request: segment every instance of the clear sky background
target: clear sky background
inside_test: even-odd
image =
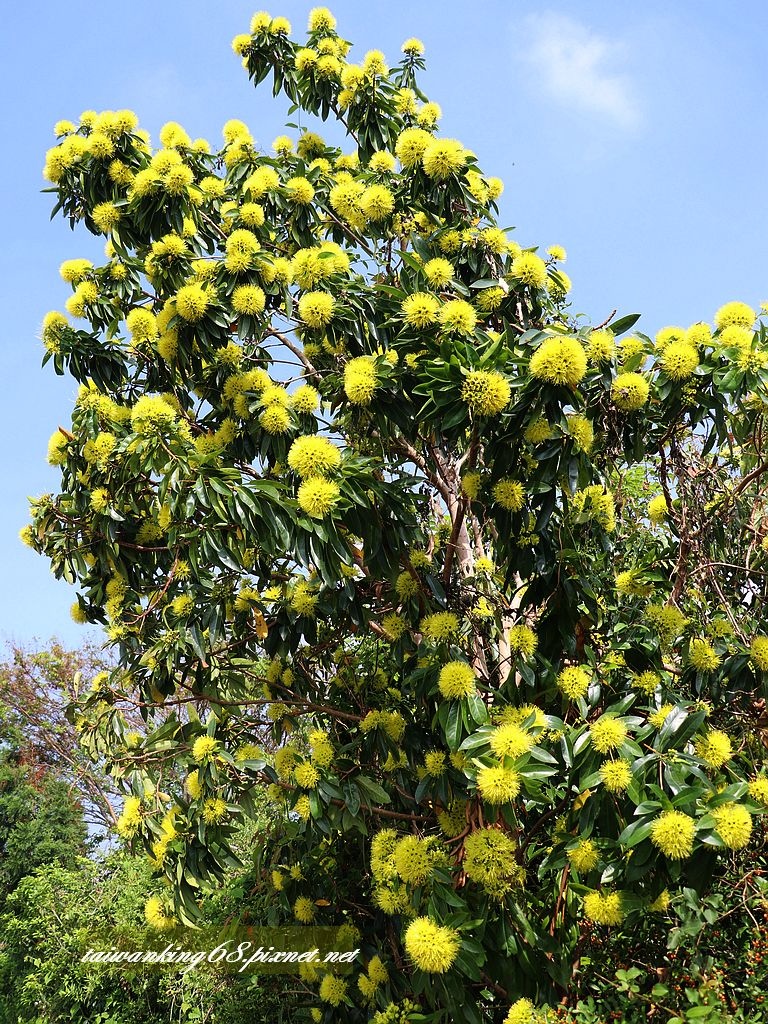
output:
[[[340,0],[331,4],[342,35],[356,44],[350,59],[379,47],[396,63],[402,41],[413,34],[426,44],[428,65],[421,87],[444,108],[442,131],[475,151],[485,172],[505,179],[500,220],[523,246],[561,244],[569,251],[565,268],[574,281],[573,308],[600,322],[614,310],[643,313],[639,328],[652,335],[661,326],[708,319],[724,301],[739,299],[755,305],[768,299],[768,114],[765,55],[768,9],[762,1],[684,0],[630,4],[593,0],[577,3],[560,0]],[[272,100],[269,85],[255,92],[230,49],[231,37],[246,30],[255,7],[240,0],[131,0],[127,4],[39,1],[9,6],[4,17],[5,50],[0,66],[5,146],[0,168],[3,242],[0,253],[4,298],[0,329],[2,492],[0,496],[0,638],[24,643],[56,637],[75,645],[90,634],[68,617],[75,589],[52,579],[46,562],[19,543],[17,530],[27,522],[27,496],[57,489],[57,473],[45,464],[46,441],[58,424],[68,426],[76,384],[41,367],[40,323],[47,310],[61,309],[70,291],[57,274],[61,260],[79,256],[101,259],[103,243],[50,218],[51,196],[41,195],[43,154],[53,143],[52,124],[88,109],[132,108],[156,141],[160,125],[171,119],[218,145],[222,124],[231,117],[242,118],[265,148],[284,125],[286,104]],[[288,0],[270,11],[287,16],[302,33],[311,4]]]

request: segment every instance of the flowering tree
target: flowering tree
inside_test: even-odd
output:
[[[118,664],[74,709],[81,742],[130,790],[117,827],[169,882],[147,905],[156,926],[194,921],[200,896],[224,875],[234,823],[252,810],[255,787],[268,787],[277,825],[256,855],[275,894],[274,920],[353,927],[363,958],[351,977],[302,968],[314,1021],[447,1021],[459,1006],[466,1021],[528,1021],[568,978],[584,930],[672,912],[681,887],[704,887],[719,858],[745,846],[768,797],[747,720],[759,712],[768,652],[761,614],[766,562],[764,414],[768,400],[768,351],[763,321],[743,302],[729,302],[707,323],[665,328],[653,340],[633,331],[635,314],[587,328],[570,312],[564,250],[525,248],[495,223],[502,181],[484,174],[474,153],[437,131],[441,110],[416,84],[424,46],[411,38],[395,68],[375,49],[353,64],[330,11],[312,10],[306,44],[292,42],[289,22],[261,12],[232,46],[255,85],[269,76],[298,112],[332,121],[341,149],[307,128],[260,149],[243,122],[227,122],[220,152],[169,122],[154,150],[131,111],[84,112],[77,123],[61,122],[44,170],[64,216],[107,238],[105,266],[74,258],[60,268],[74,293],[43,325],[44,361],[81,384],[70,427],[53,433],[48,460],[62,469],[62,492],[35,500],[24,538],[78,588],[75,619],[103,623]],[[126,715],[140,709],[146,734],[127,730]]]

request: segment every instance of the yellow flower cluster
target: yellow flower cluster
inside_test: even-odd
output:
[[[378,384],[373,356],[360,356],[351,360],[345,365],[344,374],[344,391],[349,401],[354,405],[365,406],[370,404]]]
[[[468,663],[461,661],[452,661],[442,667],[439,677],[438,686],[441,695],[447,699],[457,699],[474,695],[476,691],[476,679],[474,670]]]
[[[592,675],[589,669],[581,666],[570,666],[563,669],[557,677],[557,685],[564,695],[572,701],[586,696],[592,679]]]
[[[444,973],[450,969],[458,955],[460,940],[458,933],[453,929],[439,925],[428,917],[418,917],[408,925],[403,938],[406,953],[417,968],[428,973]]]
[[[679,811],[670,810],[662,813],[651,825],[650,837],[653,844],[666,856],[671,859],[683,859],[689,857],[693,850],[693,842],[696,830],[696,823],[694,819]]]
[[[602,754],[619,748],[627,737],[627,730],[625,724],[620,719],[608,715],[604,715],[590,727],[589,733],[593,748]]]
[[[511,389],[509,384],[503,376],[495,371],[470,371],[465,377],[461,393],[462,400],[479,416],[494,416],[503,410],[509,403],[511,396]]]
[[[599,863],[600,857],[599,851],[591,839],[582,839],[576,846],[568,849],[568,857],[571,864],[575,870],[581,873],[586,873],[592,870]]]
[[[584,377],[587,369],[587,355],[581,344],[575,338],[563,337],[553,337],[545,340],[533,355],[530,362],[530,372],[533,377],[552,384],[575,388]]]

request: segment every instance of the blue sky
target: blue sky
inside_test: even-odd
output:
[[[663,325],[711,318],[718,305],[735,298],[757,304],[768,299],[768,205],[765,201],[768,125],[764,47],[768,13],[761,0],[732,5],[713,0],[634,4],[517,0],[427,0],[416,4],[394,0],[340,1],[332,5],[342,35],[356,43],[355,54],[379,47],[395,62],[402,40],[414,34],[426,43],[428,66],[421,86],[444,110],[442,130],[476,151],[486,172],[505,179],[500,219],[523,245],[565,245],[575,308],[600,323],[612,310],[643,313],[640,328],[651,334]],[[0,198],[6,241],[0,253],[6,300],[0,337],[0,367],[6,391],[0,407],[3,461],[0,530],[4,585],[0,593],[0,638],[23,642],[55,636],[76,645],[88,634],[68,618],[74,589],[53,580],[44,560],[19,544],[16,533],[27,520],[26,496],[57,489],[56,473],[45,464],[46,440],[58,424],[68,425],[75,383],[40,369],[39,325],[46,310],[62,308],[68,292],[57,271],[63,258],[101,255],[101,244],[59,220],[49,223],[50,197],[39,194],[44,151],[53,144],[52,123],[63,117],[76,118],[81,110],[130,107],[154,136],[168,119],[218,143],[221,125],[230,117],[242,118],[265,147],[282,128],[286,105],[272,101],[269,88],[254,91],[229,48],[232,35],[246,30],[254,7],[239,0],[133,0],[129,5],[44,2],[11,7],[5,18],[7,49],[0,69],[7,155],[0,165]],[[303,30],[310,5],[290,0],[270,12],[289,16],[295,31]]]

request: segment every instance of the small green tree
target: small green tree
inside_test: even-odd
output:
[[[102,949],[107,927],[130,939],[137,948],[164,948],[166,937],[150,934],[143,916],[147,892],[153,885],[152,870],[146,859],[115,852],[97,860],[83,859],[68,867],[53,863],[29,872],[9,896],[0,914],[0,1024],[52,1024],[63,1021],[79,1024],[107,1021],[111,1024],[150,1024],[171,1019],[186,1024],[289,1024],[296,1001],[286,991],[286,978],[242,975],[203,963],[188,971],[177,965],[97,965],[80,960],[88,948]],[[218,907],[207,906],[202,910],[206,923],[223,922],[224,913],[243,903],[243,886],[248,877],[241,874],[229,876],[217,899]],[[254,910],[253,897],[245,905]]]
[[[43,766],[26,764],[20,749],[8,746],[0,750],[0,903],[18,884],[20,880],[41,865],[56,864],[71,866],[86,850],[86,827],[81,806],[73,797],[66,783],[55,777]]]
[[[30,651],[19,646],[10,647],[7,660],[0,664],[0,735],[13,736],[21,757],[32,771],[40,769],[71,787],[78,795],[88,824],[106,830],[114,827],[117,817],[114,808],[119,806],[119,792],[114,779],[79,746],[77,730],[66,714],[68,707],[87,683],[107,677],[100,675],[113,667],[98,649],[90,645],[76,651],[69,651],[53,640],[46,648]],[[138,713],[134,718],[134,726],[141,728],[143,723]]]
[[[61,122],[45,170],[62,214],[108,240],[105,266],[70,259],[60,270],[73,289],[65,314],[50,313],[43,324],[44,360],[81,383],[70,427],[52,435],[48,460],[62,469],[62,492],[35,500],[25,538],[79,589],[75,618],[104,624],[119,667],[76,708],[80,738],[131,789],[118,826],[173,884],[175,914],[194,922],[201,894],[224,877],[237,816],[250,814],[255,787],[267,785],[281,823],[260,853],[279,919],[355,925],[364,960],[350,979],[305,969],[302,982],[319,996],[314,1020],[434,1020],[529,1020],[531,1004],[568,985],[584,922],[616,927],[665,910],[681,886],[704,887],[719,857],[748,844],[753,814],[766,810],[768,780],[755,779],[741,738],[763,692],[768,649],[761,612],[765,588],[764,414],[768,400],[768,352],[763,318],[743,302],[729,302],[707,323],[635,334],[636,314],[590,328],[570,311],[564,250],[523,248],[495,220],[502,186],[459,141],[438,135],[440,108],[419,89],[423,44],[409,39],[395,68],[375,49],[355,64],[330,12],[316,8],[304,43],[293,42],[288,21],[261,12],[232,46],[256,85],[270,76],[297,116],[330,120],[344,147],[305,127],[261,150],[243,122],[228,121],[219,152],[169,122],[154,150],[130,111],[85,112],[78,122]],[[138,709],[149,725],[143,739],[126,726],[125,715]],[[265,722],[276,750],[263,749]]]

